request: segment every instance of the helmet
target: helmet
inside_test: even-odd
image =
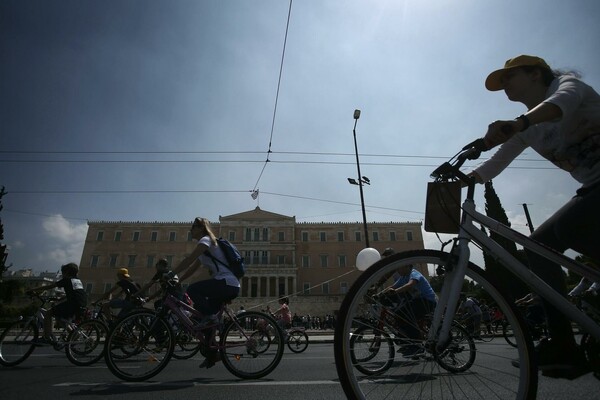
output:
[[[77,264],[73,263],[69,263],[61,266],[61,271],[63,275],[65,274],[76,275],[78,274],[79,268]]]

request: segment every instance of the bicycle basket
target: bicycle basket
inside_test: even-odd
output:
[[[451,233],[455,234],[459,232],[461,203],[461,183],[457,181],[455,182],[429,182],[427,189],[427,196],[425,216],[425,231],[429,232],[446,233]]]

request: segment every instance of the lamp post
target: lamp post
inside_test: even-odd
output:
[[[359,186],[360,195],[364,229],[365,238],[365,242],[367,249],[369,246],[369,241],[367,224],[363,190],[363,185],[366,184],[370,185],[370,180],[366,177],[361,175],[359,159],[357,143],[356,134],[356,128],[357,122],[360,116],[360,110],[356,109],[354,112],[354,117],[355,121],[353,131],[354,142],[358,175],[358,181],[352,178],[348,178],[349,183],[355,185]]]

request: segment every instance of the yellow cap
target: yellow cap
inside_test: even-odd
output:
[[[491,91],[503,90],[502,77],[505,71],[514,68],[526,66],[536,66],[542,68],[551,69],[549,65],[541,58],[535,56],[525,55],[520,55],[506,61],[504,67],[489,74],[485,81],[485,87]]]
[[[128,272],[128,269],[124,268],[120,268],[122,269],[119,269],[118,274],[122,275],[127,278],[131,277],[130,276]]]

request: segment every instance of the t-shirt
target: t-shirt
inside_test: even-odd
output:
[[[120,287],[123,291],[125,294],[127,300],[129,300],[132,294],[138,292],[140,288],[141,288],[139,284],[136,283],[129,279],[122,279],[118,281],[116,285]]]
[[[424,276],[416,269],[412,269],[409,275],[401,276],[398,278],[392,287],[396,289],[407,284],[411,280],[417,281],[416,287],[415,285],[410,292],[410,295],[414,298],[423,298],[429,301],[436,302],[436,296],[430,284]]]
[[[482,315],[482,312],[480,307],[476,301],[472,298],[468,296],[461,306],[460,310],[470,315]]]
[[[56,284],[56,286],[64,289],[67,301],[67,302],[76,307],[86,307],[87,303],[87,294],[85,291],[83,284],[81,280],[77,278],[65,278],[60,279]]]
[[[290,324],[291,322],[291,313],[287,304],[282,304],[280,310],[278,314],[283,322],[286,324]]]
[[[539,154],[570,174],[586,188],[600,182],[600,96],[595,90],[572,75],[563,75],[553,80],[547,91],[544,102],[554,104],[562,110],[562,117],[558,120],[533,125],[524,131],[516,134],[503,144],[493,156],[474,171],[486,182],[492,179],[505,169],[523,150],[530,146]]]

